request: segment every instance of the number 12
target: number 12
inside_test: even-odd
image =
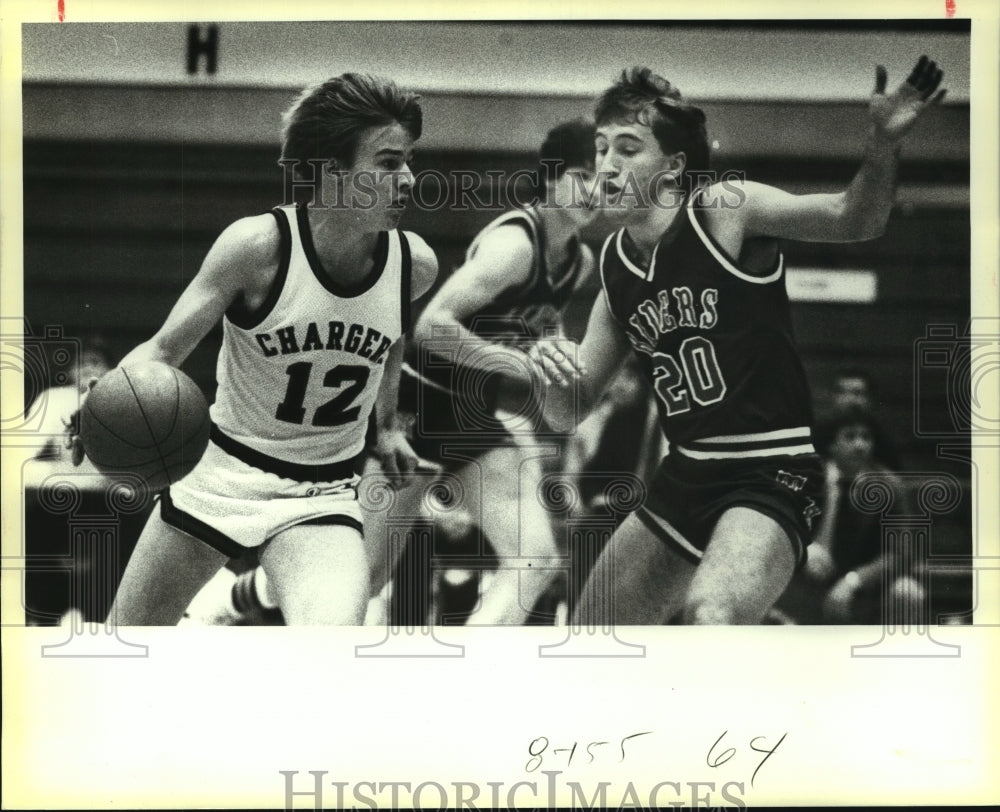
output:
[[[360,413],[360,406],[351,406],[364,388],[370,376],[370,367],[358,365],[340,365],[328,370],[323,379],[323,387],[336,388],[348,384],[345,388],[328,401],[316,408],[311,422],[313,426],[337,426],[356,421]],[[283,401],[277,405],[275,416],[278,420],[301,425],[304,421],[306,412],[304,402],[313,363],[301,361],[290,364],[285,371],[289,378]]]

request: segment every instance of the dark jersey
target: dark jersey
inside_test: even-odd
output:
[[[532,242],[534,258],[529,277],[523,284],[507,290],[486,307],[464,320],[463,325],[472,332],[485,338],[517,340],[522,337],[526,343],[545,335],[546,331],[561,324],[561,312],[569,300],[581,271],[582,257],[579,240],[574,237],[567,260],[558,267],[550,268],[546,260],[547,237],[536,209],[530,208],[508,212],[490,223],[474,238],[467,251],[466,259],[471,261],[485,235],[501,226],[515,225],[524,229]]]
[[[462,325],[476,335],[492,342],[502,343],[527,351],[534,340],[560,330],[563,310],[570,298],[583,269],[583,255],[580,240],[574,237],[566,260],[557,267],[550,267],[546,259],[548,244],[543,224],[536,210],[528,208],[508,212],[490,223],[474,238],[466,253],[467,262],[474,257],[484,236],[498,227],[513,225],[524,229],[532,242],[533,260],[528,278],[523,283],[506,290],[488,305],[463,320]],[[429,382],[461,395],[467,387],[456,385],[456,375],[476,382],[478,388],[487,376],[473,370],[465,374],[450,363],[443,363],[429,345],[418,359],[403,370],[409,375],[415,371]],[[488,389],[500,386],[499,376],[489,376]],[[486,401],[495,401],[496,392],[487,394]],[[477,399],[485,393],[476,392]]]
[[[625,228],[608,237],[601,252],[600,270],[607,306],[626,333],[643,370],[655,389],[663,430],[672,445],[693,458],[747,457],[811,453],[811,401],[805,375],[794,344],[781,254],[767,274],[749,274],[715,244],[702,225],[695,195],[679,215],[680,219],[656,245],[648,268],[637,263]]]

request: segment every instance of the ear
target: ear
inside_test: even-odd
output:
[[[343,174],[344,169],[340,161],[335,158],[331,158],[326,161],[323,167],[324,173],[327,177],[338,178]]]
[[[675,180],[679,180],[686,167],[687,154],[681,151],[667,156],[667,168],[674,176]]]

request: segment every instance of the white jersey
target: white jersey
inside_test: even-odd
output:
[[[294,479],[324,480],[333,463],[348,461],[363,452],[369,420],[378,392],[389,348],[408,328],[410,297],[410,252],[405,236],[398,230],[380,233],[371,273],[357,285],[341,286],[327,276],[315,251],[305,209],[291,206],[274,209],[281,237],[281,261],[273,286],[261,308],[251,314],[237,304],[226,313],[222,346],[217,365],[218,396],[211,408],[214,442],[229,453],[263,469]]]

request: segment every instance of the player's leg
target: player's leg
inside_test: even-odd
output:
[[[427,488],[433,480],[426,476],[419,476],[404,487],[389,494],[388,486],[376,463],[366,466],[366,474],[359,488],[359,502],[364,518],[364,540],[369,569],[370,591],[370,603],[364,625],[385,625],[388,621],[388,602],[392,588],[389,580],[402,552],[402,543],[390,544],[392,536],[398,532],[400,542],[405,536],[405,527],[421,514],[422,500]],[[392,504],[386,509],[384,497]]]
[[[223,567],[202,589],[195,597],[185,613],[185,622],[200,625],[283,625],[284,621],[278,606],[278,600],[264,570],[259,565],[238,574],[228,567]]]
[[[205,543],[165,523],[161,517],[159,510],[155,510],[147,521],[126,568],[109,615],[109,622],[116,625],[177,625],[195,595],[229,559],[226,555]]]
[[[734,506],[724,512],[716,525],[701,562],[691,583],[684,606],[684,622],[694,624],[758,624],[787,587],[795,569],[795,549],[785,529],[775,519],[750,507]]]
[[[555,577],[556,571],[550,567],[530,567],[528,559],[557,557],[558,552],[549,514],[538,497],[538,488],[542,475],[541,461],[532,450],[513,445],[489,450],[475,462],[464,466],[460,475],[474,516],[479,516],[481,529],[494,547],[500,562],[482,595],[481,602],[468,619],[467,625],[522,625],[534,605]]]
[[[617,529],[600,555],[583,589],[573,615],[573,624],[601,626],[662,624],[682,607],[685,594],[695,572],[695,565],[670,547],[633,513]]]
[[[360,625],[364,618],[369,595],[369,574],[364,542],[358,529],[340,524],[300,524],[282,531],[274,536],[260,552],[261,565],[267,574],[269,588],[277,598],[287,625]]]

